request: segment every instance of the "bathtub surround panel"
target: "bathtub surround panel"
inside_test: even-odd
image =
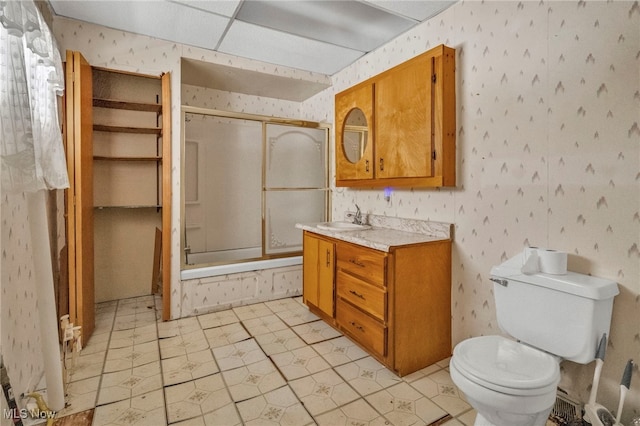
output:
[[[204,278],[183,280],[184,291],[182,299],[183,312],[182,316],[198,315],[244,305],[300,295],[302,291],[302,266],[290,266],[286,267],[259,270]]]

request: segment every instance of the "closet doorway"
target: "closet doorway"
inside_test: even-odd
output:
[[[68,51],[66,64],[65,115],[64,137],[71,187],[65,192],[69,282],[69,313],[71,322],[83,326],[83,339],[88,340],[94,328],[95,303],[161,292],[163,296],[163,320],[170,319],[170,286],[171,168],[170,75],[151,76],[93,67],[77,52]]]

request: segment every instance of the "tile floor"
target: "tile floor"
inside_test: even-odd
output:
[[[428,425],[433,423],[450,426],[472,425],[476,414],[450,380],[447,360],[400,379],[345,337],[308,311],[299,297],[260,303],[168,322],[159,321],[161,300],[153,295],[98,304],[96,314],[96,330],[77,359],[68,389],[68,405],[59,417],[96,407],[92,425],[232,425],[249,424],[272,425]]]

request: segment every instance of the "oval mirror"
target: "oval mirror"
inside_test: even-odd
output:
[[[366,117],[362,110],[355,108],[348,113],[343,130],[343,150],[348,161],[352,163],[358,162],[363,155],[366,148],[368,137],[368,125]]]

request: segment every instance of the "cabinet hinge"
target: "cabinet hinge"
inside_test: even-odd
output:
[[[435,84],[437,80],[437,75],[434,73],[432,76],[432,83],[434,83]]]
[[[435,162],[436,158],[436,153],[435,149],[432,153],[432,158]]]

